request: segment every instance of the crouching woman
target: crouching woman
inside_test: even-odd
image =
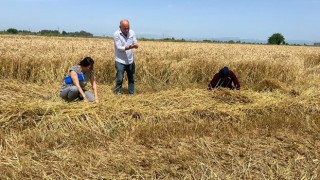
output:
[[[79,64],[72,67],[70,69],[67,76],[64,78],[64,82],[60,91],[60,97],[67,101],[68,102],[79,100],[83,100],[85,102],[98,102],[97,87],[95,80],[93,69],[94,62],[92,58],[88,57],[85,57]],[[86,86],[89,81],[91,83],[94,94],[85,89]]]

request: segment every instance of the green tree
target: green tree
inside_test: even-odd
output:
[[[7,31],[7,33],[12,34],[18,34],[18,30],[13,28],[9,28]]]
[[[42,30],[39,32],[41,35],[50,36],[56,36],[60,35],[60,32],[57,30]]]
[[[280,33],[274,33],[273,35],[268,38],[268,44],[275,44],[279,45],[282,44],[286,44],[284,36]]]
[[[90,33],[85,31],[81,30],[78,35],[78,36],[85,37],[93,37],[93,34]]]

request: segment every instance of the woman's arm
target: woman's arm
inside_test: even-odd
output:
[[[90,80],[92,87],[93,92],[94,90],[95,102],[98,103],[99,102],[97,90],[97,87],[94,75],[93,73],[90,78]]]
[[[88,102],[88,100],[80,85],[77,73],[75,71],[71,71],[70,74],[72,80],[74,85],[78,88],[80,94],[82,95],[84,102]]]

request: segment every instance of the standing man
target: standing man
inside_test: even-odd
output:
[[[129,96],[133,96],[134,95],[135,65],[133,52],[133,48],[137,49],[138,47],[136,36],[133,30],[130,29],[130,25],[128,20],[124,19],[120,21],[119,31],[118,29],[114,34],[115,59],[115,65],[117,73],[116,88],[116,94],[121,95],[122,93],[122,86],[124,71],[128,72],[127,73],[128,81]]]

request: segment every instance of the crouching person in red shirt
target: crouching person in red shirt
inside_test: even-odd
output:
[[[223,67],[225,68],[220,69],[220,71],[214,75],[211,81],[208,86],[208,90],[213,90],[211,89],[222,87],[232,89],[240,90],[240,84],[234,72],[228,69],[230,68],[226,67]]]

